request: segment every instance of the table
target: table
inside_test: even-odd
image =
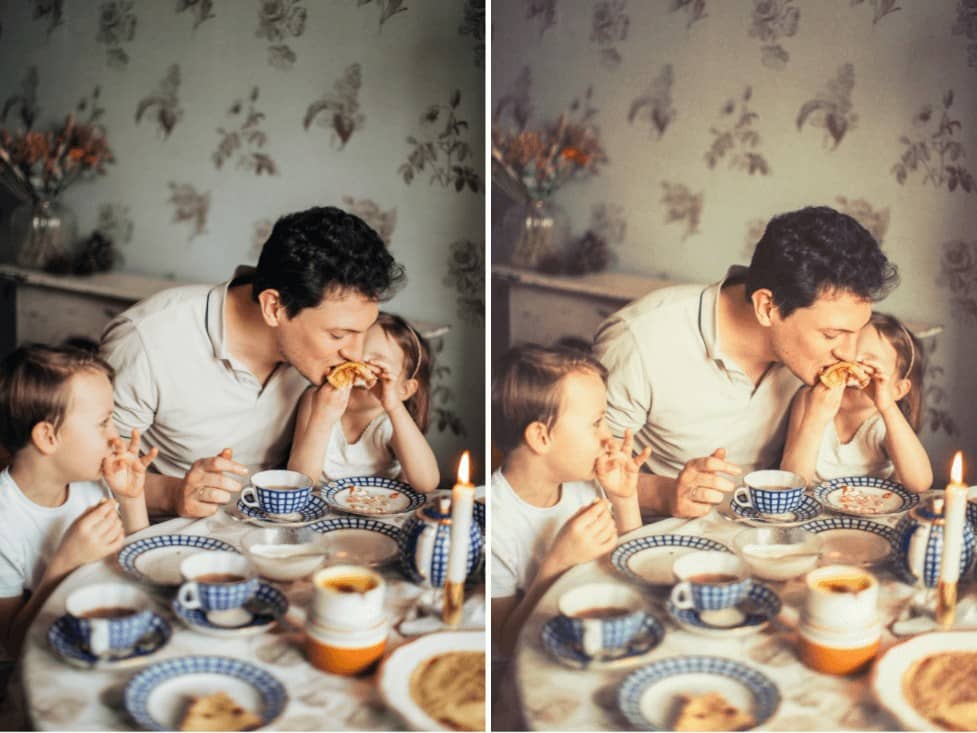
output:
[[[312,583],[308,580],[276,585],[289,597],[290,607],[285,622],[266,634],[231,639],[217,638],[200,634],[183,626],[169,610],[169,596],[156,596],[174,630],[170,642],[152,657],[151,663],[183,655],[210,654],[234,657],[254,662],[278,678],[288,690],[289,701],[282,715],[266,728],[272,730],[403,730],[404,722],[382,702],[372,674],[366,677],[343,677],[322,672],[307,663],[302,648],[301,621],[295,607],[306,607],[312,596]],[[94,583],[116,581],[137,584],[115,566],[114,557],[79,568],[61,583],[48,599],[28,632],[22,660],[22,678],[29,716],[38,730],[131,730],[134,726],[122,703],[125,684],[144,667],[108,672],[77,669],[62,661],[49,647],[45,636],[51,624],[65,612],[65,599],[73,590]],[[131,536],[137,538],[161,534],[196,534],[219,538],[239,548],[241,535],[253,527],[221,511],[212,517],[198,520],[178,518],[148,528]],[[423,590],[403,578],[396,566],[380,570],[388,583],[385,608],[394,628]],[[388,638],[388,652],[405,639],[393,628]],[[470,599],[473,606],[484,608],[484,591]]]
[[[778,591],[784,607],[779,619],[757,634],[743,638],[719,639],[689,633],[679,628],[664,611],[665,594],[644,590],[653,614],[661,620],[667,633],[658,648],[627,666],[608,670],[573,670],[557,662],[543,648],[539,637],[543,624],[557,613],[557,600],[563,592],[578,585],[593,582],[630,583],[613,568],[607,557],[575,567],[562,576],[543,596],[520,635],[515,658],[515,681],[525,722],[532,730],[625,730],[631,727],[617,708],[617,692],[621,682],[633,670],[658,659],[682,655],[703,654],[730,658],[753,666],[777,683],[782,698],[778,710],[759,730],[897,730],[897,723],[877,705],[869,688],[869,673],[840,677],[818,673],[803,665],[797,655],[796,621],[804,596],[803,580],[796,579],[782,583],[763,581]],[[729,546],[733,537],[747,525],[728,520],[715,511],[696,520],[668,519],[643,527],[622,537],[621,541],[658,533],[688,534],[711,538]],[[914,589],[898,581],[887,569],[872,568],[880,583],[880,612],[887,623],[896,617],[914,593]],[[883,632],[880,653],[897,641],[887,626]]]

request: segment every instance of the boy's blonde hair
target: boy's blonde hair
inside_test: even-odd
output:
[[[492,438],[500,450],[508,451],[520,445],[526,428],[533,422],[541,422],[550,428],[557,420],[562,397],[561,380],[569,374],[581,372],[597,375],[606,383],[607,370],[595,357],[579,349],[556,346],[545,347],[534,344],[524,344],[512,348],[501,357],[493,367],[492,390]]]
[[[910,380],[910,390],[897,404],[914,431],[918,433],[921,427],[923,410],[923,383],[924,363],[922,346],[914,334],[894,316],[880,312],[873,312],[870,323],[886,341],[892,345],[896,353],[896,378]]]
[[[50,422],[57,431],[62,425],[68,408],[69,396],[68,382],[72,376],[83,371],[102,373],[111,381],[114,377],[114,369],[93,351],[70,346],[57,347],[30,343],[17,349],[0,362],[0,443],[13,455],[29,444],[34,426],[42,422]]]

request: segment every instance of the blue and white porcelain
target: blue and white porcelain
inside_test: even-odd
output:
[[[934,496],[921,506],[916,507],[899,520],[895,528],[894,552],[897,564],[902,569],[902,576],[930,588],[937,587],[943,546],[943,499]],[[969,569],[974,557],[974,530],[967,521],[963,524],[963,544],[960,561],[961,578]]]
[[[129,543],[120,550],[117,556],[120,567],[129,575],[139,581],[154,584],[172,586],[180,585],[183,581],[179,571],[180,563],[187,557],[201,551],[208,550],[236,552],[235,548],[227,542],[209,537],[191,534],[159,535],[143,538]]]
[[[806,487],[806,480],[798,474],[783,470],[761,470],[749,473],[743,478],[745,486],[735,489],[733,498],[741,505],[752,507],[763,515],[782,514],[795,511],[803,498]]]
[[[399,558],[400,546],[405,543],[404,531],[399,527],[380,520],[359,516],[349,515],[336,517],[312,524],[307,528],[323,534],[330,560],[334,564],[352,564],[370,566],[377,566]]]
[[[696,551],[683,556],[674,562],[673,571],[677,581],[669,596],[671,603],[680,608],[713,611],[733,607],[747,596],[752,583],[746,563],[737,555],[719,551]]]
[[[404,482],[378,476],[343,478],[329,481],[322,491],[323,496],[331,507],[347,513],[368,516],[393,516],[414,511],[424,506],[427,498]]]
[[[437,588],[443,587],[446,579],[450,544],[451,524],[450,500],[445,498],[440,501],[435,501],[416,511],[403,525],[403,536],[400,555],[403,573],[414,582]],[[482,535],[476,523],[472,521],[469,532],[469,542],[466,561],[466,578],[477,571],[482,561]]]
[[[559,661],[571,667],[580,668],[591,666],[598,667],[606,663],[629,659],[643,655],[658,645],[664,637],[664,629],[660,621],[652,615],[646,614],[638,632],[629,643],[615,650],[608,650],[598,657],[589,656],[566,630],[567,618],[560,615],[552,617],[544,624],[541,634],[541,638],[544,649]]]
[[[734,497],[730,502],[730,510],[736,518],[746,520],[749,524],[772,526],[794,526],[812,520],[820,514],[822,509],[821,504],[812,496],[804,495],[796,508],[783,514],[763,514],[754,507],[742,504]]]
[[[756,633],[765,628],[781,609],[781,600],[775,591],[768,586],[754,581],[746,598],[733,608],[734,613],[719,613],[701,612],[695,609],[681,609],[669,600],[665,603],[666,612],[680,627],[693,633],[720,638],[743,636]]]
[[[473,516],[484,536],[486,529],[486,499],[483,497],[476,497],[474,501]]]
[[[198,553],[185,559],[180,566],[181,575],[188,580],[180,586],[177,596],[182,606],[191,609],[198,608],[208,612],[223,611],[240,607],[256,593],[259,583],[255,568],[248,558],[236,552],[209,551]],[[212,576],[220,576],[237,579],[229,583],[226,579],[217,579]]]
[[[128,668],[149,662],[154,654],[166,644],[172,635],[172,628],[166,619],[153,613],[147,630],[143,636],[135,641],[127,653],[105,657],[96,656],[77,634],[76,626],[72,617],[66,614],[56,619],[49,629],[47,635],[48,644],[57,655],[70,664],[87,669],[112,670]]]
[[[222,656],[187,656],[170,659],[150,666],[135,675],[126,686],[124,692],[124,707],[143,730],[176,730],[189,698],[221,691],[226,693],[238,704],[256,713],[262,720],[261,727],[268,725],[282,713],[289,698],[283,684],[268,672],[253,663]]]
[[[75,637],[96,656],[117,656],[126,654],[148,631],[153,617],[154,601],[140,588],[130,583],[111,582],[83,586],[71,592],[66,599],[65,608],[73,623]]]
[[[594,657],[618,654],[622,648],[626,648],[641,631],[648,613],[645,598],[632,587],[621,583],[589,583],[564,591],[558,601],[558,609],[562,620],[555,629],[564,635],[565,642],[577,644],[587,656]],[[598,609],[602,610],[598,615],[593,612]],[[608,609],[614,610],[612,614],[607,613]]]
[[[871,476],[855,476],[834,479],[823,482],[814,488],[814,495],[823,506],[831,511],[854,516],[872,517],[899,514],[916,506],[920,500],[919,495],[909,491],[898,482]]]
[[[847,516],[825,516],[805,524],[801,528],[822,537],[820,552],[822,564],[871,565],[885,560],[891,555],[896,536],[893,528],[878,522],[859,517]]]
[[[672,728],[676,694],[700,694],[711,691],[720,692],[732,705],[749,712],[760,727],[773,716],[779,705],[781,696],[775,683],[759,671],[747,665],[726,658],[709,656],[683,656],[663,659],[640,668],[626,677],[618,690],[618,706],[632,727],[639,730],[668,730]]]
[[[671,585],[676,581],[672,572],[672,566],[678,557],[691,551],[698,550],[732,552],[729,548],[715,540],[693,535],[659,534],[636,538],[620,543],[610,555],[611,562],[616,569],[629,578],[643,584]]]
[[[258,509],[268,515],[285,515],[301,511],[309,501],[314,483],[311,478],[297,471],[285,470],[268,470],[255,473],[251,478],[250,484],[241,491],[240,500],[244,505],[254,509]]]
[[[329,505],[323,498],[316,496],[311,496],[308,501],[301,509],[288,514],[269,514],[262,509],[249,506],[244,503],[243,497],[239,498],[236,508],[244,517],[254,520],[258,523],[265,523],[270,525],[291,526],[299,526],[322,520],[329,515]]]
[[[243,605],[242,609],[248,613],[242,625],[230,628],[226,625],[215,623],[204,610],[187,608],[181,604],[179,598],[173,600],[171,607],[176,617],[191,629],[207,635],[223,638],[230,638],[253,635],[263,633],[273,627],[287,612],[289,604],[283,592],[269,583],[261,582],[254,596]]]

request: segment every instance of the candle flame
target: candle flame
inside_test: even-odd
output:
[[[958,484],[963,482],[963,466],[962,451],[957,451],[954,456],[952,463],[950,475],[953,482]]]
[[[465,450],[459,462],[457,478],[458,482],[462,484],[466,484],[470,483],[470,452]]]

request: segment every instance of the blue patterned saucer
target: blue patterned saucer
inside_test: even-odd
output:
[[[616,569],[631,579],[639,582],[660,585],[670,585],[676,582],[671,567],[679,556],[688,552],[698,550],[731,552],[729,548],[714,540],[694,535],[656,534],[629,540],[618,545],[609,558]]]
[[[379,476],[341,478],[331,481],[323,488],[322,495],[333,508],[346,513],[372,517],[381,516],[393,516],[411,512],[423,506],[428,499],[406,483]]]
[[[208,616],[207,612],[201,609],[189,609],[183,606],[177,597],[172,602],[171,607],[177,617],[192,630],[211,636],[226,638],[233,638],[263,633],[273,627],[277,621],[285,615],[289,605],[284,593],[269,583],[261,582],[255,595],[242,607],[247,611],[251,618],[242,625],[231,627],[214,623]]]
[[[626,677],[618,691],[618,706],[635,730],[672,730],[676,698],[681,695],[696,695],[714,691],[720,693],[734,706],[750,713],[759,727],[772,717],[780,702],[780,694],[774,682],[754,668],[729,659],[707,656],[683,656],[663,659],[636,670]]]
[[[563,664],[577,669],[590,668],[599,668],[631,661],[645,654],[658,645],[664,637],[665,631],[661,623],[649,613],[638,636],[628,646],[618,650],[615,654],[596,659],[584,653],[577,645],[568,642],[558,633],[558,626],[562,619],[558,616],[551,617],[544,625],[541,632],[541,642],[546,651]]]
[[[869,476],[854,476],[834,479],[822,482],[814,490],[814,496],[828,509],[838,513],[864,517],[875,517],[899,514],[917,505],[920,500],[919,494],[910,492],[903,486],[895,481]]]
[[[821,518],[802,525],[802,529],[822,536],[820,553],[823,564],[871,565],[884,561],[890,555],[896,539],[895,531],[891,527],[871,520],[848,516],[832,516]]]
[[[200,535],[183,534],[179,535],[157,535],[137,540],[126,545],[119,551],[117,558],[120,566],[127,574],[142,582],[160,585],[178,586],[184,581],[178,568],[184,558],[201,551],[217,550],[237,552],[236,548],[223,541]]]
[[[734,499],[730,499],[730,510],[736,518],[741,519],[754,526],[772,526],[785,527],[796,526],[813,519],[821,513],[822,508],[819,502],[813,497],[805,495],[797,507],[793,510],[784,514],[766,515],[761,513],[753,507],[742,504]]]
[[[67,614],[61,616],[50,627],[47,634],[48,643],[54,652],[69,664],[80,668],[109,671],[129,668],[145,664],[152,661],[153,655],[168,642],[172,634],[172,628],[166,619],[154,613],[147,634],[143,636],[129,654],[100,658],[90,652],[87,646],[81,645],[75,634],[73,622]]]
[[[694,609],[679,609],[669,598],[664,606],[670,618],[686,631],[707,636],[727,638],[754,634],[766,627],[773,618],[781,611],[781,600],[775,591],[767,585],[754,581],[747,597],[728,613],[718,612],[701,612]],[[731,623],[727,625],[716,623],[724,616],[731,617]]]
[[[282,713],[288,700],[287,692],[281,682],[257,665],[233,658],[214,656],[187,656],[170,659],[153,665],[136,674],[124,688],[124,707],[143,730],[178,730],[180,720],[189,698],[224,691],[239,705],[259,715],[262,719],[261,727],[265,727]]]
[[[351,515],[337,517],[312,524],[308,528],[327,535],[327,545],[331,564],[341,564],[348,563],[360,565],[376,566],[395,560],[399,557],[399,547],[406,542],[403,530],[399,527],[376,519]]]
[[[313,495],[301,511],[282,515],[274,515],[266,513],[263,509],[247,506],[240,498],[237,503],[236,508],[244,517],[262,525],[291,527],[304,526],[310,523],[322,520],[329,514],[329,508],[327,503],[323,498]]]

